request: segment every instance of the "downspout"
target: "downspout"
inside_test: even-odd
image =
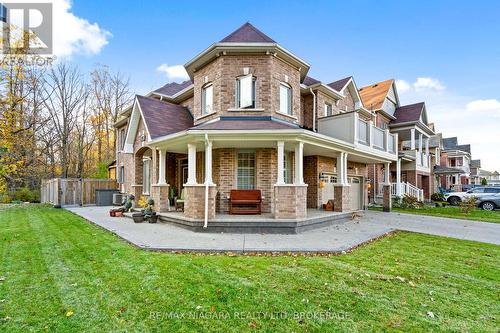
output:
[[[209,189],[209,185],[207,180],[207,176],[206,174],[207,172],[211,172],[211,170],[206,170],[206,160],[205,162],[205,193],[204,212],[204,224],[203,228],[206,229],[208,225],[208,201]],[[208,138],[208,134],[206,133],[205,133],[205,142],[207,147],[209,142]],[[206,158],[206,150],[205,152],[205,160]]]
[[[316,132],[316,111],[317,113],[316,106],[316,94],[314,93],[312,88],[310,88],[310,91],[313,96],[313,132]]]

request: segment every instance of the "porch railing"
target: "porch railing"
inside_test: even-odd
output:
[[[399,183],[400,188],[399,195],[402,197],[406,195],[412,196],[416,198],[420,201],[424,201],[424,193],[423,189],[421,189],[410,183],[406,182],[401,182],[403,183]],[[392,183],[391,186],[391,196],[394,197],[398,196],[398,184],[396,183]],[[383,188],[384,184],[379,184],[379,195],[383,195]]]

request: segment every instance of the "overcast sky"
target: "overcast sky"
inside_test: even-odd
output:
[[[491,170],[500,168],[500,1],[237,1],[139,1],[55,0],[54,25],[55,52],[60,57],[78,64],[87,71],[97,64],[106,64],[130,77],[132,86],[137,93],[143,94],[170,81],[181,81],[186,77],[181,66],[211,44],[221,39],[248,20],[282,45],[311,64],[310,75],[327,83],[352,74],[359,87],[390,78],[397,79],[402,104],[426,101],[429,118],[445,136],[458,136],[460,144],[472,144],[473,159],[482,159],[483,168]]]

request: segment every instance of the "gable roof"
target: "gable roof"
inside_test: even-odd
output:
[[[308,76],[306,76],[303,81],[302,83],[307,86],[309,86],[320,83],[322,82],[318,80]]]
[[[390,89],[394,82],[394,79],[390,79],[360,88],[359,93],[364,104],[367,109],[371,110],[377,110],[382,108],[385,99]]]
[[[193,118],[189,111],[186,107],[152,98],[137,95],[136,97],[137,103],[139,107],[151,139],[185,130],[193,126]]]
[[[467,145],[458,145],[457,144],[456,149],[459,150],[466,152],[470,154],[471,152],[471,145],[469,144],[465,144]]]
[[[349,76],[340,80],[338,80],[328,84],[327,85],[333,89],[340,92],[347,84],[352,77],[353,76]]]
[[[276,43],[275,41],[248,22],[247,22],[230,34],[221,40],[220,43]]]
[[[174,82],[165,84],[165,85],[153,91],[157,93],[168,96],[173,96],[183,90],[187,88],[193,84],[191,80],[186,80],[185,82],[179,83]]]
[[[395,119],[391,121],[391,124],[395,124],[411,122],[417,122],[420,120],[421,116],[424,111],[425,107],[425,102],[415,103],[416,104],[407,105],[396,108],[394,115]]]

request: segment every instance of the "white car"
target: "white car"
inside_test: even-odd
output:
[[[500,187],[477,187],[466,192],[451,192],[444,195],[446,201],[452,205],[457,205],[463,200],[471,197],[475,197],[479,199],[482,197],[487,196],[494,194],[500,193]]]

